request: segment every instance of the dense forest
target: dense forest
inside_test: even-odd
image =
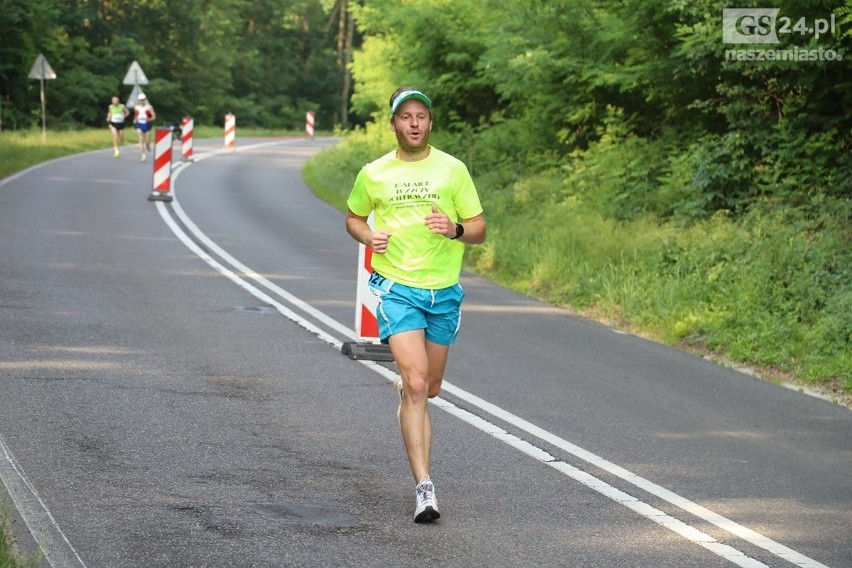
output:
[[[345,195],[358,168],[394,144],[387,127],[387,98],[398,85],[415,85],[435,100],[433,142],[464,160],[475,177],[489,221],[489,242],[469,251],[468,266],[522,291],[643,332],[656,338],[811,379],[839,379],[852,391],[852,81],[852,0],[789,0],[752,3],[736,12],[723,0],[188,0],[176,3],[159,0],[0,0],[0,96],[3,130],[30,128],[40,124],[38,83],[26,77],[37,55],[43,52],[59,76],[48,83],[48,126],[102,125],[104,108],[113,92],[125,98],[131,89],[120,82],[132,61],[138,61],[151,81],[145,88],[164,120],[191,114],[197,123],[218,124],[229,111],[244,125],[299,129],[309,108],[316,111],[318,129],[342,126],[343,143],[310,165],[308,177],[328,195]]]
[[[354,36],[345,0],[184,0],[177,2],[162,0],[0,0],[0,108],[3,129],[29,128],[41,124],[39,83],[27,77],[39,53],[44,55],[58,77],[46,82],[48,127],[102,126],[106,106],[113,94],[126,101],[133,87],[121,84],[132,62],[137,60],[150,83],[143,87],[162,120],[173,123],[190,114],[198,124],[222,124],[224,115],[232,111],[241,125],[280,128],[303,127],[307,110],[316,111],[319,128],[331,129],[335,125],[348,123],[348,96],[344,97],[345,45],[338,45],[337,39]]]

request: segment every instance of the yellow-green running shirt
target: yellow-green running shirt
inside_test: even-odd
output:
[[[433,205],[455,222],[482,214],[482,208],[475,186],[464,162],[431,146],[430,153],[425,159],[413,162],[398,160],[395,150],[364,166],[358,174],[347,202],[348,207],[355,214],[366,218],[374,210],[374,230],[385,230],[391,234],[386,254],[372,254],[373,269],[391,280],[409,286],[428,289],[446,288],[458,283],[464,250],[464,243],[434,234],[426,227],[425,218],[432,210]]]

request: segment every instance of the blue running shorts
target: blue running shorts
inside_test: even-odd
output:
[[[459,332],[461,316],[460,306],[465,294],[459,283],[447,288],[433,290],[410,287],[392,281],[374,272],[370,278],[369,289],[378,299],[377,318],[381,343],[387,343],[391,335],[418,329],[424,329],[427,340],[440,345],[453,345]]]
[[[151,130],[152,129],[152,125],[149,121],[148,123],[136,123],[134,124],[135,128],[136,129],[142,132],[147,132]]]

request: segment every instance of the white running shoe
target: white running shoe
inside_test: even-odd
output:
[[[145,162],[146,158],[146,155],[144,154],[141,155],[141,160],[139,161],[144,162]]]
[[[437,501],[434,486],[430,478],[427,476],[416,486],[416,507],[414,521],[418,523],[429,522],[437,520],[440,516],[437,506]]]

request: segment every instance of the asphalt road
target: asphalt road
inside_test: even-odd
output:
[[[23,549],[42,552],[42,567],[310,566],[592,566],[597,567],[852,566],[852,411],[571,315],[466,274],[461,281],[467,293],[459,342],[451,351],[444,394],[431,408],[434,426],[433,474],[443,518],[428,526],[413,524],[414,491],[396,422],[392,364],[354,362],[338,352],[354,324],[357,247],[345,232],[342,215],[310,194],[299,173],[305,160],[332,140],[239,140],[237,152],[220,153],[216,142],[196,142],[196,162],[175,169],[171,204],[150,202],[152,167],[129,146],[118,160],[105,150],[51,162],[0,182],[0,499],[12,505],[11,528]],[[487,216],[488,188],[480,188]]]

